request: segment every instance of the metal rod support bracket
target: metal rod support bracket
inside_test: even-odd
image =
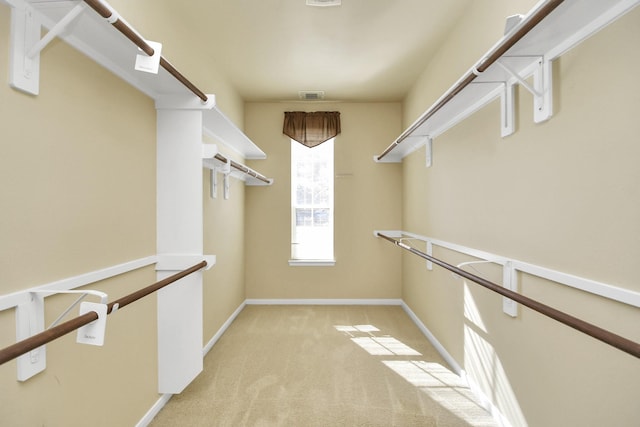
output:
[[[503,107],[503,120],[502,135],[513,133],[514,128],[513,97],[513,85],[517,83],[531,93],[534,99],[534,123],[540,123],[550,119],[553,113],[552,82],[552,62],[543,56],[534,56],[532,64],[524,69],[522,73],[515,71],[508,63],[509,57],[503,57],[495,63],[512,77],[506,81],[506,86],[504,96],[505,105]],[[526,81],[527,76],[533,75],[533,85]]]
[[[61,34],[85,9],[85,5],[81,2],[72,9],[41,38],[41,32],[42,22],[34,8],[25,2],[17,5],[11,9],[11,43],[10,66],[10,85],[16,89],[32,95],[39,95],[40,52],[55,38]]]
[[[431,167],[433,164],[433,140],[430,136],[426,136],[426,157],[425,161],[426,163],[426,167]]]
[[[42,291],[30,291],[28,301],[16,306],[16,341],[22,341],[45,330],[44,313],[45,306],[44,299],[48,296],[55,294],[77,294],[81,296],[65,310],[49,327],[53,327],[79,303],[86,295],[94,295],[100,298],[100,302],[89,306],[84,303],[84,312],[91,311],[96,311],[100,317],[99,310],[105,311],[108,297],[104,292],[93,290],[44,290]],[[17,381],[25,381],[46,369],[46,346],[43,345],[17,358]],[[93,329],[90,334],[84,328],[79,329],[78,336],[89,336],[89,338],[77,341],[85,344],[102,345],[106,322],[106,318],[100,325],[100,329]],[[85,326],[96,328],[93,323]]]

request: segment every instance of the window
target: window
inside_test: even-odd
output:
[[[315,265],[324,263],[333,264],[333,229],[334,217],[333,213],[334,187],[334,140],[331,139],[312,148],[307,147],[291,139],[291,177],[292,185],[291,189],[292,221],[291,250],[292,266],[297,261],[310,262]]]

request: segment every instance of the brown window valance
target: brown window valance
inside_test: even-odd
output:
[[[314,147],[336,136],[341,132],[340,121],[340,112],[297,112],[285,112],[283,129],[283,133],[293,139],[308,147]]]

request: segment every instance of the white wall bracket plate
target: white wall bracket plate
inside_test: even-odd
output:
[[[44,330],[44,296],[31,292],[29,301],[16,306],[16,341],[18,342],[28,338]],[[46,346],[43,345],[17,358],[17,381],[25,381],[46,369]]]
[[[39,91],[40,52],[55,38],[61,34],[85,9],[84,3],[79,3],[72,9],[40,39],[42,21],[35,9],[25,2],[19,2],[12,8],[11,17],[11,43],[10,66],[10,85],[16,89],[34,95],[38,95]]]
[[[425,164],[427,168],[431,167],[433,164],[433,139],[429,136],[427,136],[426,143],[426,155]]]
[[[539,123],[543,122],[551,118],[553,114],[552,79],[553,74],[552,69],[552,61],[545,58],[541,58],[534,72],[534,88],[538,95],[536,95],[534,103],[534,122]]]
[[[517,272],[515,268],[512,261],[506,261],[503,266],[503,287],[517,293],[518,291],[518,281]],[[503,297],[503,312],[508,315],[514,318],[518,316],[518,304],[513,300],[507,297]]]
[[[39,78],[40,58],[39,53],[31,58],[28,54],[32,47],[40,40],[41,24],[34,9],[26,3],[20,3],[11,9],[10,59],[9,83],[14,88],[29,94],[38,95],[39,91]]]
[[[504,89],[501,95],[501,136],[506,137],[514,133],[516,125],[515,104],[515,91],[514,84],[510,82],[505,82]]]

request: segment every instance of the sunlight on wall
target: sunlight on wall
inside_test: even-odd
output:
[[[464,366],[468,379],[486,395],[492,400],[492,404],[497,408],[512,425],[520,427],[526,427],[527,423],[516,397],[512,389],[507,375],[503,368],[498,355],[490,343],[490,334],[482,319],[478,308],[466,282],[464,286],[464,312],[465,316],[464,335]]]

